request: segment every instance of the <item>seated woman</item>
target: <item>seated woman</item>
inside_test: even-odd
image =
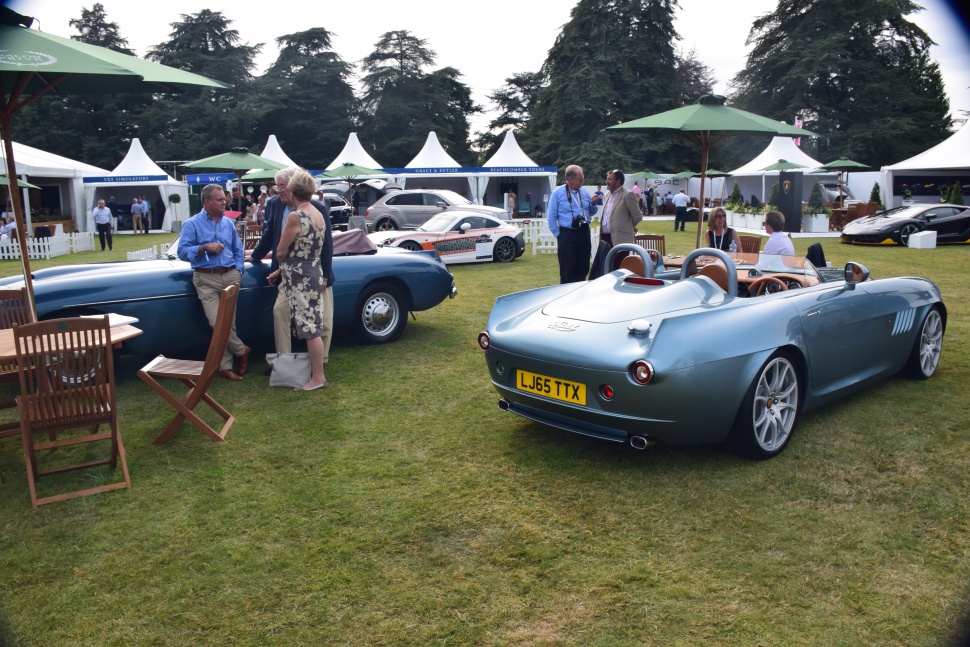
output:
[[[724,251],[730,251],[731,242],[735,243],[735,251],[740,252],[743,248],[738,234],[734,229],[726,227],[726,212],[722,207],[717,207],[710,212],[708,221],[707,246]]]

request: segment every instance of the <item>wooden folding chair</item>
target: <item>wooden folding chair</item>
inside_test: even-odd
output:
[[[226,349],[235,312],[239,286],[231,285],[222,291],[217,317],[208,351],[204,361],[170,359],[160,355],[138,371],[138,376],[175,408],[178,413],[159,436],[154,440],[155,444],[164,444],[187,419],[213,440],[222,442],[235,420],[231,414],[208,395],[207,391],[218,373],[222,357]],[[218,433],[193,411],[201,400],[205,402],[227,422]],[[169,378],[179,380],[189,389],[186,395],[179,399],[161,385],[155,378]]]
[[[639,234],[635,234],[635,243],[646,249],[652,249],[658,251],[662,257],[666,255],[665,250],[665,235]]]
[[[29,304],[26,287],[18,289],[0,289],[0,329],[8,329],[14,326],[33,322],[32,312]],[[13,384],[19,381],[16,361],[5,362],[0,360],[0,384]],[[20,432],[20,421],[0,424],[0,439],[7,437],[18,436]],[[0,400],[0,409],[11,409],[17,407],[15,398]]]
[[[762,241],[762,236],[739,235],[739,239],[741,240],[742,252],[745,253],[760,253]]]
[[[122,488],[130,489],[131,484],[123,446],[118,426],[112,351],[108,318],[80,318],[60,319],[22,325],[13,328],[21,391],[17,403],[32,506],[36,508],[40,505]],[[37,497],[36,480],[48,475],[106,465],[116,468],[120,461],[123,474],[123,481],[46,497]],[[45,455],[45,463],[50,462],[52,466],[42,470],[38,465],[37,451],[105,441],[111,444],[108,458],[89,460],[90,456],[80,448]],[[74,431],[57,439],[53,432]],[[100,425],[108,425],[109,431],[99,433]],[[48,435],[48,441],[38,440],[40,435]]]

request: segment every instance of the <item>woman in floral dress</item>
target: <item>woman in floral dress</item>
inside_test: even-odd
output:
[[[277,253],[279,269],[290,305],[296,336],[306,341],[311,364],[311,379],[300,390],[310,391],[323,388],[327,385],[324,373],[324,344],[321,338],[324,314],[324,292],[326,285],[321,263],[321,252],[326,240],[328,225],[326,217],[309,202],[317,186],[307,171],[299,170],[287,185],[293,201],[293,209],[288,215],[281,232]]]

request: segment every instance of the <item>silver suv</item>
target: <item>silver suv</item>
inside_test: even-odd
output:
[[[455,192],[447,190],[428,190],[423,189],[394,191],[385,195],[367,209],[365,216],[368,231],[415,229],[434,216],[444,211],[458,209],[488,214],[503,220],[507,220],[507,213],[502,209],[475,204]]]

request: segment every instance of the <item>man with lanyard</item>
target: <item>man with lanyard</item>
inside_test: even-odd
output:
[[[287,185],[300,168],[290,167],[276,172],[275,182],[278,193],[266,202],[263,233],[259,242],[248,258],[252,263],[261,263],[267,254],[271,254],[271,271],[275,271],[279,266],[276,254],[282,230],[291,211],[293,200]],[[335,278],[332,271],[332,259],[333,245],[328,204],[312,199],[311,204],[323,215],[328,230],[327,239],[321,254],[321,265],[327,282],[323,297],[324,307],[324,320],[321,334],[324,344],[324,364],[328,363],[330,346],[332,337],[333,303],[333,292],[332,288]],[[292,353],[292,320],[290,304],[282,280],[278,285],[278,295],[273,307],[274,339],[277,353]]]
[[[101,251],[105,250],[106,237],[109,251],[113,250],[112,241],[112,213],[110,209],[106,207],[104,199],[100,199],[96,208],[91,211],[94,218],[101,246]]]
[[[239,285],[243,268],[244,249],[232,221],[224,217],[226,206],[226,197],[222,187],[211,183],[203,188],[201,194],[203,210],[185,222],[182,226],[177,253],[179,258],[190,263],[193,269],[193,283],[210,325],[214,327],[217,316],[221,291],[232,284]],[[233,322],[227,346],[220,365],[220,376],[233,381],[242,380],[249,367],[250,348],[244,345],[236,334],[235,317],[233,312]],[[233,356],[239,358],[238,371],[233,370]]]
[[[547,217],[549,229],[557,239],[557,252],[560,269],[560,280],[562,284],[585,280],[589,270],[591,247],[589,223],[591,217],[596,213],[598,198],[592,198],[586,190],[582,188],[584,177],[583,169],[576,165],[570,165],[565,170],[566,184],[554,190],[549,199]]]

